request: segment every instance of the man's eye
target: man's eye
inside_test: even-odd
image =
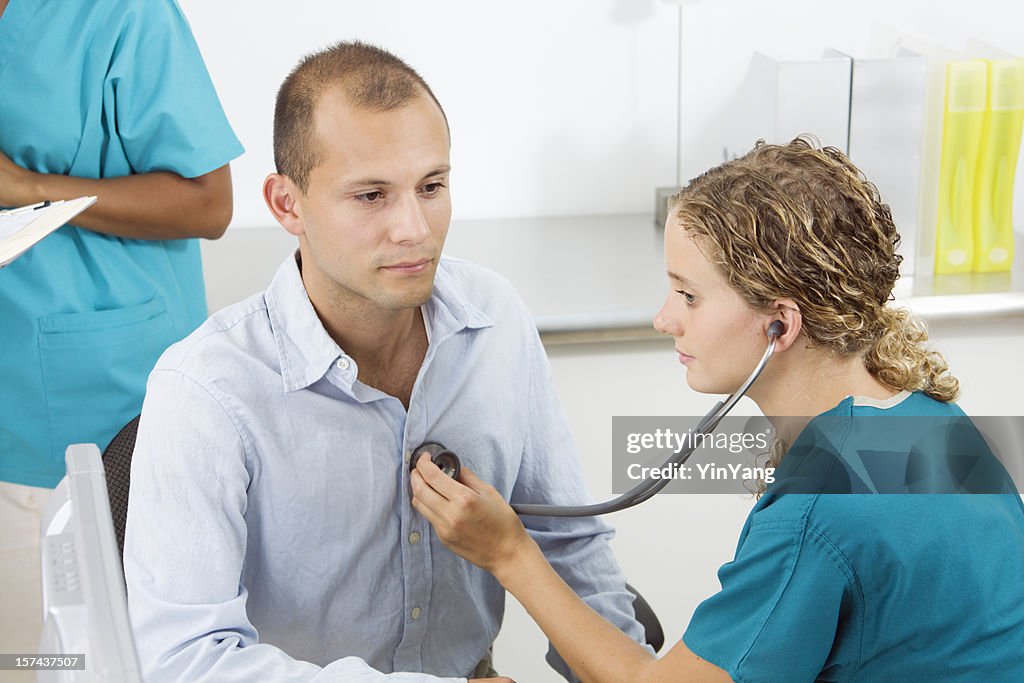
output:
[[[384,194],[380,191],[373,191],[365,193],[356,196],[356,199],[362,202],[369,203],[374,203],[378,201]]]
[[[436,194],[440,189],[444,187],[444,184],[440,182],[434,182],[423,186],[422,191],[424,194],[431,195]]]

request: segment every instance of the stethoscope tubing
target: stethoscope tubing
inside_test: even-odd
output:
[[[582,517],[608,514],[636,506],[654,496],[672,481],[668,478],[645,480],[629,491],[613,499],[599,503],[577,506],[511,503],[511,507],[516,513],[523,516]],[[694,437],[710,435],[722,420],[746,393],[764,369],[774,352],[777,339],[782,333],[784,328],[782,322],[776,321],[768,328],[769,343],[762,357],[752,372],[737,391],[718,403],[698,422]],[[414,468],[420,455],[425,452],[430,454],[432,460],[447,474],[457,480],[460,470],[458,455],[436,442],[426,442],[415,449],[410,462],[410,469]],[[693,438],[665,461],[662,468],[685,464],[701,439]]]
[[[566,506],[547,504],[510,504],[517,514],[525,516],[580,517],[602,515],[619,511],[641,504],[655,495],[671,482],[671,478],[645,480],[629,491],[611,500],[593,504],[578,506]],[[696,427],[695,434],[699,436],[711,434],[722,420],[742,397],[762,372],[774,352],[778,334],[770,334],[768,347],[754,370],[737,391],[732,394],[723,401],[719,401],[701,420]],[[682,447],[666,460],[662,468],[684,464],[690,457],[700,439],[689,439],[689,444]]]

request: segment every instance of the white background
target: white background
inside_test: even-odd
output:
[[[655,0],[531,0],[507,3],[458,0],[423,2],[416,0],[249,2],[243,4],[202,0],[181,0],[230,121],[247,153],[232,164],[235,187],[235,227],[274,225],[259,195],[262,180],[273,169],[272,130],[274,99],[281,82],[302,56],[340,40],[359,39],[392,50],[422,75],[446,110],[452,133],[454,218],[459,219],[653,212],[654,188],[675,183],[678,8]]]
[[[281,81],[302,56],[339,40],[358,38],[393,50],[421,73],[444,105],[452,127],[455,219],[653,212],[654,188],[684,182],[722,160],[722,145],[733,111],[733,99],[755,49],[779,56],[815,57],[828,46],[859,57],[882,56],[899,35],[959,50],[970,37],[1016,54],[1024,54],[1024,4],[1005,0],[977,0],[968,4],[954,0],[776,0],[768,3],[751,0],[528,0],[512,3],[448,0],[428,4],[411,0],[296,0],[286,5],[265,0],[237,3],[181,0],[233,128],[247,150],[234,164],[235,212],[232,228],[274,225],[260,198],[261,181],[273,168],[271,132],[274,96]],[[1018,214],[1015,222],[1021,231],[1024,219]]]
[[[834,48],[856,57],[887,56],[891,33],[962,51],[966,39],[980,40],[1019,56],[1024,55],[1024,3],[1007,0],[859,0],[850,3],[833,0],[776,0],[768,3],[754,0],[705,0],[682,4],[681,63],[682,98],[681,117],[682,134],[681,179],[685,180],[722,161],[721,140],[732,111],[732,98],[741,81],[753,52],[757,49],[774,55],[807,58],[819,56],[825,48]]]

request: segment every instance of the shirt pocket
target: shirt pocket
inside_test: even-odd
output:
[[[65,448],[72,443],[96,443],[102,450],[125,423],[140,412],[147,378],[161,354],[175,339],[173,320],[163,299],[158,296],[143,304],[111,310],[49,315],[39,318],[40,356],[50,433],[50,456],[63,462]]]

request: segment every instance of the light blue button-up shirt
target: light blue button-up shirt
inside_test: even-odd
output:
[[[493,577],[454,555],[439,542],[427,521],[410,506],[409,452],[426,439],[442,442],[461,456],[464,462],[511,501],[578,504],[589,500],[567,423],[553,388],[548,362],[529,313],[508,282],[479,266],[445,257],[438,268],[433,296],[422,309],[430,343],[406,410],[398,399],[360,382],[356,362],[328,336],[307,297],[295,259],[289,257],[266,292],[216,313],[198,330],[165,353],[150,376],[134,458],[124,556],[131,620],[147,681],[405,681],[462,680],[483,657],[499,631],[505,592]],[[523,520],[560,574],[594,608],[637,640],[643,640],[621,572],[609,548],[610,528],[595,519],[527,518]],[[551,662],[565,674],[565,666],[555,656]]]

